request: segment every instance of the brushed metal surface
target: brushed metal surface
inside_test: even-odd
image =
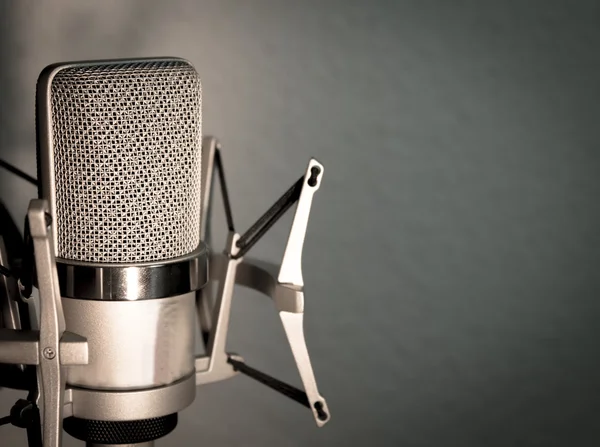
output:
[[[66,394],[65,417],[74,416],[85,419],[117,421],[122,421],[160,417],[178,412],[186,408],[193,402],[196,395],[196,385],[195,374],[191,374],[169,385],[149,389],[137,390],[112,391],[92,390],[70,387]]]
[[[89,345],[89,365],[69,367],[67,374],[67,385],[104,390],[130,390],[156,387],[169,384],[186,376],[194,371],[195,294],[194,292],[175,297],[134,302],[118,301],[97,301],[63,298],[63,307],[68,330],[87,337]]]

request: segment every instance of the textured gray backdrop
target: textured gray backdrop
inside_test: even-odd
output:
[[[0,156],[34,174],[34,92],[37,75],[46,64],[64,60],[165,55],[187,57],[204,78],[204,130],[222,138],[237,227],[246,229],[303,170],[310,156],[316,156],[326,167],[323,185],[316,198],[306,243],[304,268],[307,285],[307,337],[320,387],[332,410],[332,421],[319,431],[306,410],[243,377],[200,389],[195,404],[183,412],[177,432],[157,445],[224,446],[596,446],[600,441],[600,283],[599,144],[600,90],[600,3],[581,1],[265,1],[28,1],[0,2]],[[270,303],[259,295],[241,290],[236,296],[229,346],[257,366],[291,382],[299,383],[283,333]],[[0,180],[1,196],[20,222],[34,189],[3,173]],[[266,259],[280,260],[289,218],[255,249]],[[24,433],[11,427],[0,427],[0,445],[24,446]],[[1,410],[5,413],[16,394],[1,391]],[[81,445],[67,436],[65,446]]]

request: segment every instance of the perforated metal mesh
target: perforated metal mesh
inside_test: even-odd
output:
[[[106,421],[90,420],[73,417],[66,418],[63,422],[63,427],[66,432],[75,438],[91,444],[125,444],[129,445],[153,441],[165,436],[170,433],[176,428],[178,421],[178,415],[177,413],[166,416],[144,420],[124,421]]]
[[[51,105],[54,152],[55,196],[58,248],[58,256],[66,259],[105,263],[133,263],[169,259],[191,253],[199,244],[201,150],[201,85],[196,70],[182,60],[117,63],[66,68],[57,73],[51,84]]]

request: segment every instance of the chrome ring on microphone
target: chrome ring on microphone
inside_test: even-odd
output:
[[[61,296],[65,298],[72,298],[92,300],[121,301],[132,301],[165,298],[184,294],[202,289],[208,281],[208,270],[209,250],[202,241],[195,251],[188,255],[164,261],[158,261],[135,264],[97,264],[56,258],[56,264]]]

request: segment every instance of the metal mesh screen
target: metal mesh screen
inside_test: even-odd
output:
[[[51,83],[51,106],[54,153],[55,199],[57,228],[58,256],[66,259],[104,263],[133,263],[169,259],[191,253],[199,244],[201,149],[201,84],[196,70],[183,60],[116,63],[66,68],[56,74]]]

